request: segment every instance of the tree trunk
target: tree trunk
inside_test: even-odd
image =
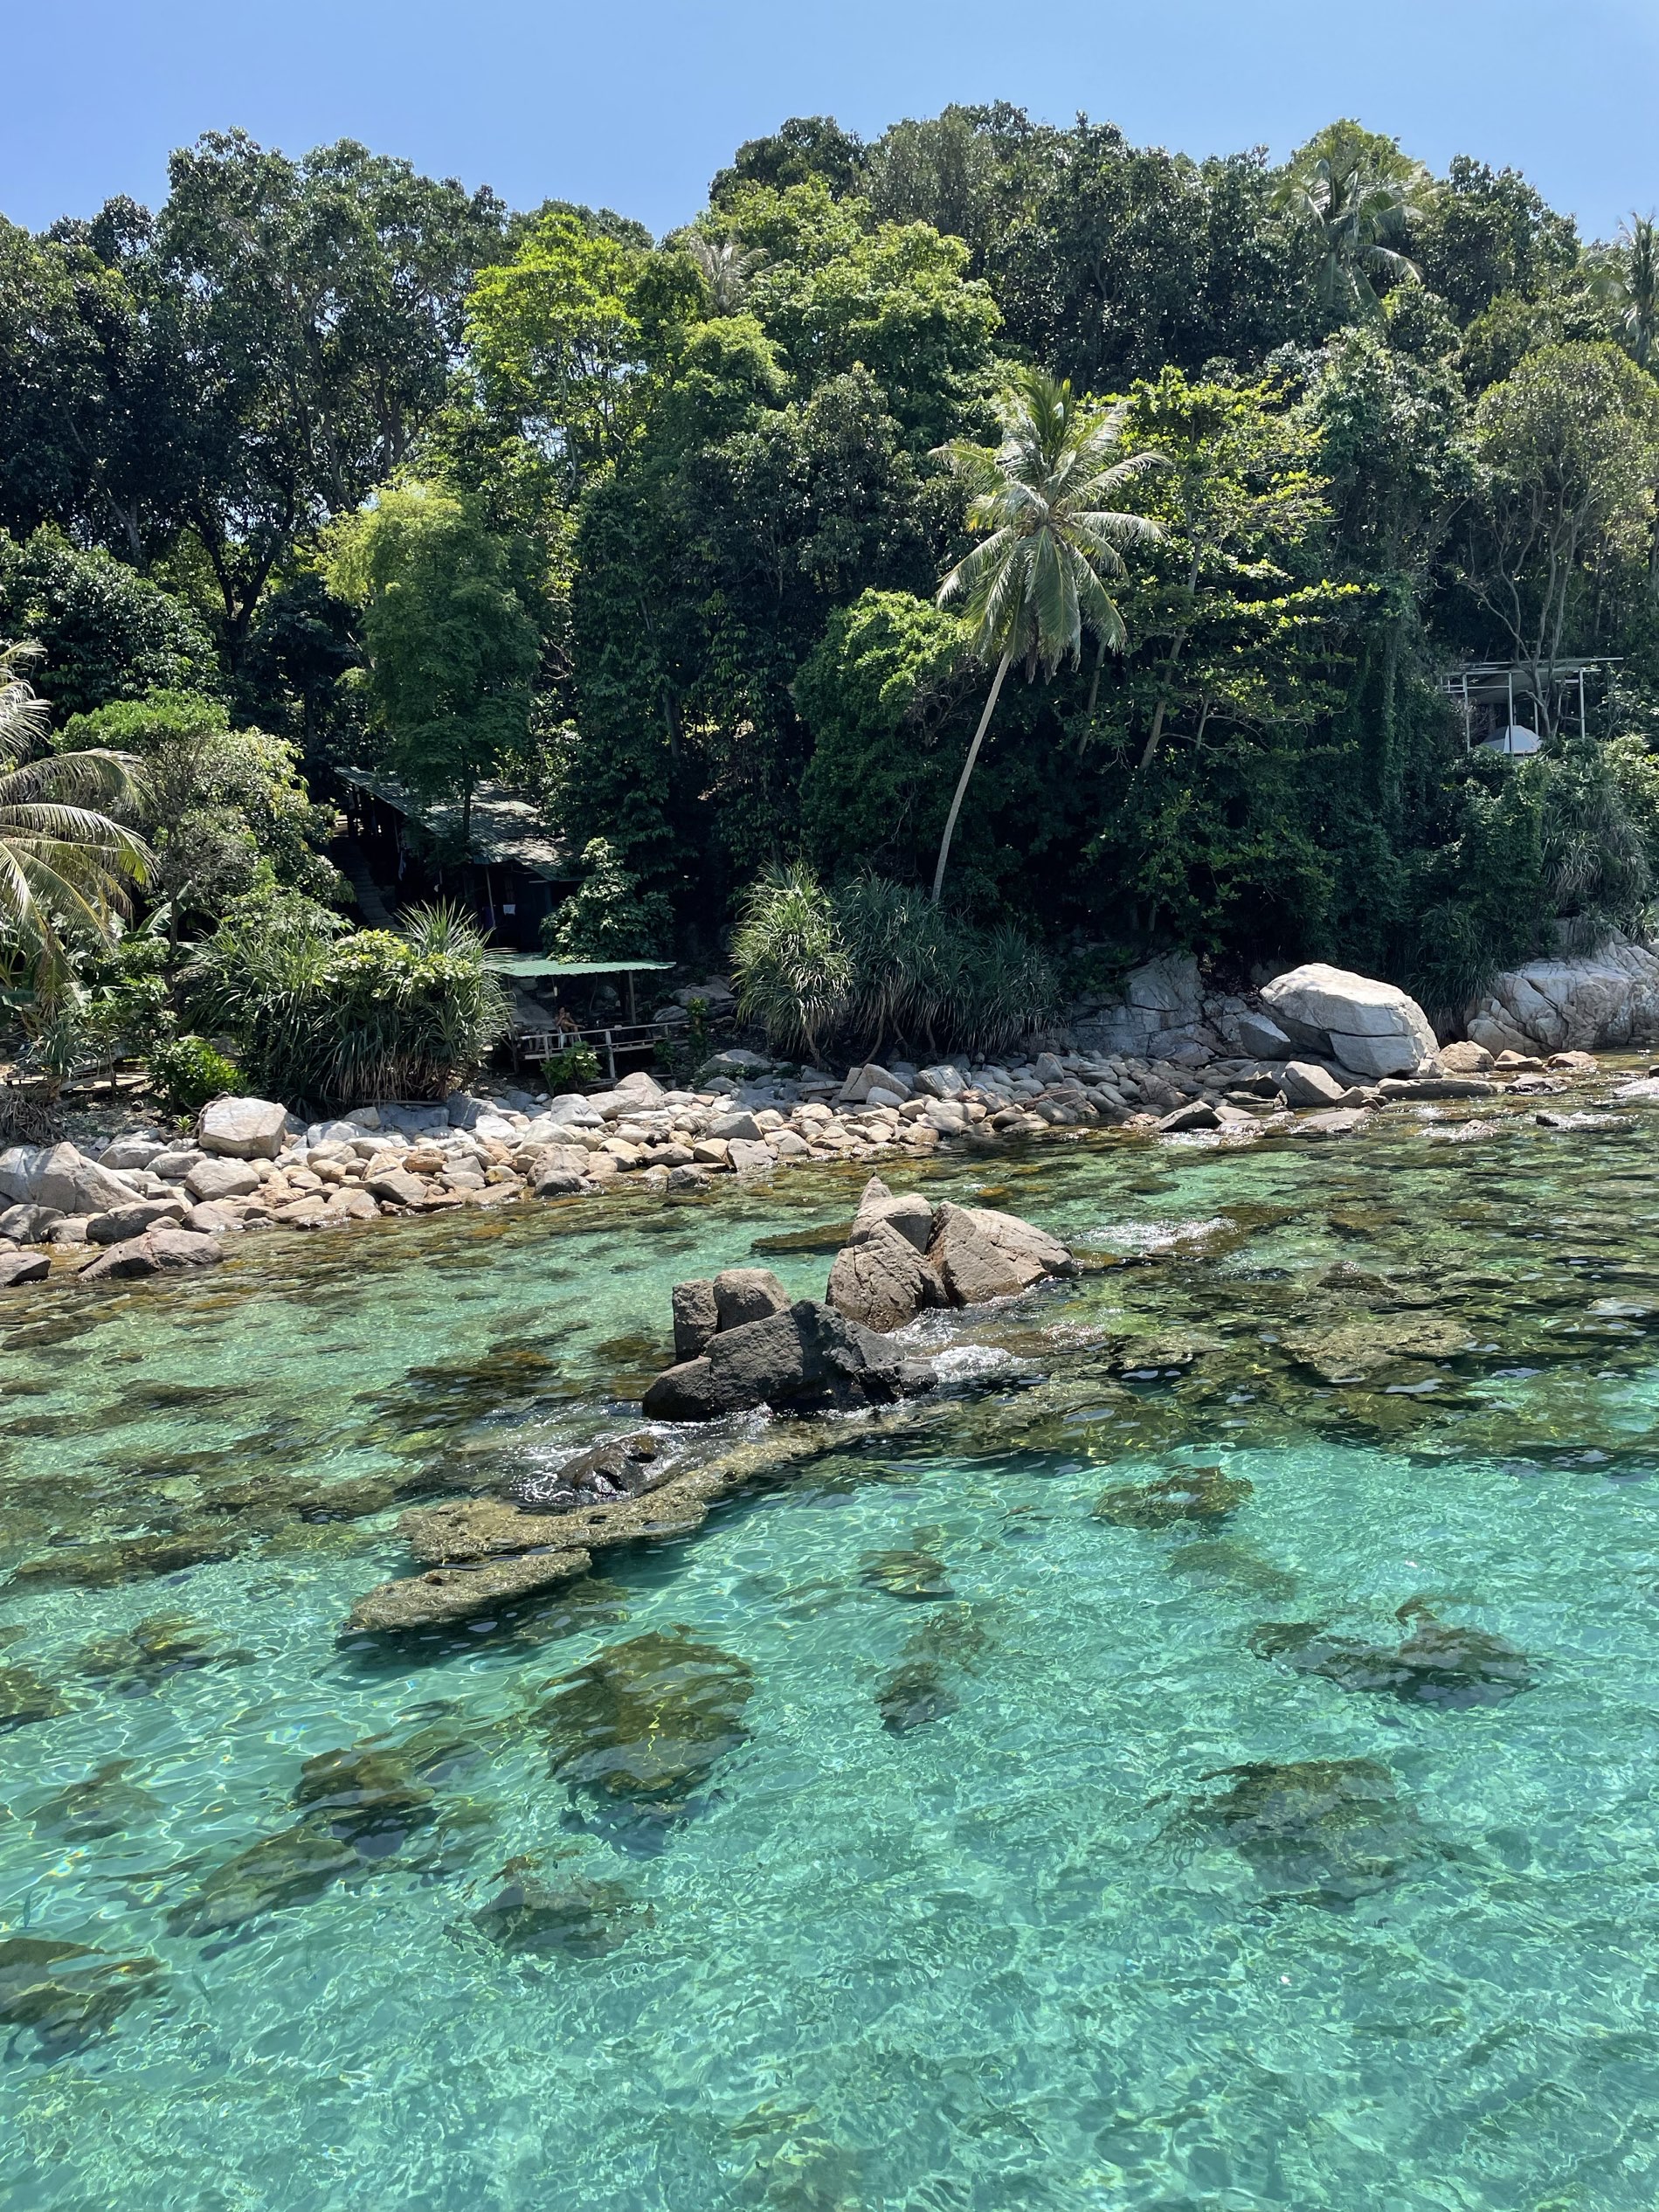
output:
[[[964,794],[975,765],[1012,659],[1012,652],[1006,652],[998,666],[991,689],[956,789],[942,840],[931,894],[933,904],[939,901],[954,831]]]

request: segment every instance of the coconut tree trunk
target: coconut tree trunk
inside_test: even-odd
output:
[[[956,789],[944,832],[931,893],[932,903],[939,902],[954,832],[965,791],[972,773],[1012,659],[1012,652],[1006,652],[998,665],[990,692]]]

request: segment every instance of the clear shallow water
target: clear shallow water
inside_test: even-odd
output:
[[[145,1967],[83,2028],[0,2026],[0,2181],[17,2208],[798,2208],[1005,2212],[1006,2207],[1647,2208],[1659,2191],[1659,1875],[1653,1779],[1659,1699],[1658,1172],[1649,1133],[1550,1137],[1517,1115],[1464,1143],[1455,1115],[1338,1146],[1064,1148],[940,1172],[929,1187],[1006,1204],[1125,1264],[923,1336],[950,1345],[950,1392],[883,1428],[842,1423],[789,1476],[725,1504],[689,1539],[606,1559],[602,1577],[480,1632],[381,1648],[337,1635],[353,1598],[405,1563],[391,1497],[480,1488],[629,1422],[628,1396],[662,1358],[669,1284],[850,1214],[858,1179],[791,1177],[764,1194],[266,1244],[202,1284],[96,1301],[9,1299],[0,1360],[0,1567],[159,1532],[218,1531],[229,1555],[163,1579],[1,1586],[0,1941],[74,1941]],[[1490,1704],[1402,1701],[1260,1656],[1262,1623],[1298,1621],[1382,1650],[1410,1634],[1412,1601],[1527,1653],[1531,1687]],[[221,1870],[260,1841],[307,1830],[307,1759],[410,1742],[440,1748],[322,1868],[311,1892],[234,1918]],[[1094,1513],[1103,1492],[1205,1467],[1253,1485],[1224,1517],[1148,1527]],[[621,1710],[680,1781],[653,1797],[595,1785],[593,1723]],[[1294,1769],[1268,1833],[1237,1815],[1244,1767]],[[661,1693],[690,1650],[715,1690],[698,1721]],[[821,1289],[826,1255],[765,1250],[793,1288]],[[513,1917],[513,1884],[543,1903],[539,1922]]]

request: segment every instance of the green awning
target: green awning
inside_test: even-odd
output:
[[[668,961],[560,961],[529,955],[487,953],[485,964],[495,972],[526,979],[661,972],[670,971],[675,964]]]

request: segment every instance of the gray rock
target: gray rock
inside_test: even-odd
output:
[[[381,1129],[411,1137],[431,1136],[449,1127],[446,1110],[442,1106],[393,1103],[383,1104],[377,1109]]]
[[[31,1204],[18,1204],[7,1207],[0,1215],[0,1237],[22,1244],[43,1241],[50,1230],[65,1218],[59,1209]]]
[[[916,1077],[915,1089],[917,1093],[941,1099],[953,1098],[969,1087],[968,1078],[961,1068],[952,1063],[942,1063],[920,1070]]]
[[[1240,1050],[1246,1057],[1271,1060],[1289,1059],[1294,1053],[1293,1041],[1275,1020],[1266,1014],[1246,1009],[1234,1016],[1231,1026],[1235,1032]]]
[[[1321,963],[1308,963],[1272,979],[1260,994],[1269,1014],[1293,1039],[1330,1054],[1344,1067],[1370,1080],[1390,1075],[1413,1075],[1437,1063],[1437,1043],[1432,1028],[1418,1003],[1396,986]]]
[[[215,1101],[204,1109],[197,1122],[197,1141],[204,1151],[224,1157],[238,1158],[275,1158],[280,1151],[288,1118],[286,1108],[275,1103],[247,1097],[232,1097]]]
[[[148,1169],[154,1159],[169,1148],[160,1139],[151,1137],[129,1137],[114,1139],[98,1157],[98,1164],[106,1169],[117,1172]]]
[[[245,1226],[239,1216],[223,1202],[207,1201],[197,1205],[190,1209],[187,1226],[198,1234],[216,1235],[240,1233]]]
[[[720,1271],[714,1278],[712,1287],[718,1331],[729,1331],[789,1310],[791,1299],[777,1275],[770,1270],[754,1268],[736,1268]]]
[[[199,1149],[175,1147],[156,1156],[145,1172],[152,1177],[167,1183],[183,1184],[190,1172],[210,1156]]]
[[[1534,961],[1495,977],[1489,993],[1467,1025],[1469,1036],[1495,1053],[1508,1049],[1527,1052],[1639,1047],[1659,1040],[1659,953],[1614,933],[1592,951]]]
[[[584,1173],[567,1167],[556,1165],[545,1168],[537,1176],[533,1186],[535,1197],[545,1199],[579,1193],[584,1186]]]
[[[967,1305],[1020,1294],[1047,1276],[1075,1274],[1076,1266],[1066,1247],[1040,1229],[1013,1216],[989,1209],[966,1209],[947,1203],[938,1208],[928,1257],[954,1304]]]
[[[1217,1109],[1206,1101],[1199,1100],[1177,1109],[1162,1117],[1157,1124],[1161,1133],[1172,1133],[1213,1130],[1220,1125]]]
[[[128,1202],[139,1195],[134,1184],[82,1155],[73,1144],[64,1143],[52,1146],[39,1156],[31,1178],[32,1186],[27,1194],[33,1202],[70,1215],[93,1214]]]
[[[116,1245],[141,1236],[162,1222],[182,1227],[190,1212],[183,1199],[170,1196],[164,1199],[138,1200],[87,1219],[86,1241],[100,1246]]]
[[[0,1289],[22,1287],[45,1280],[49,1273],[49,1261],[44,1254],[19,1252],[0,1253]]]
[[[451,1127],[467,1129],[474,1128],[480,1114],[489,1110],[487,1102],[463,1090],[457,1090],[447,1096],[445,1103],[446,1119]]]
[[[244,1159],[208,1158],[191,1169],[184,1179],[184,1188],[198,1204],[252,1195],[260,1187],[260,1178],[256,1169]]]
[[[756,1143],[762,1141],[763,1133],[752,1113],[746,1111],[737,1111],[718,1116],[710,1123],[707,1131],[709,1137],[729,1140],[736,1139]]]
[[[761,1172],[775,1166],[775,1157],[767,1144],[732,1140],[729,1144],[729,1159],[732,1170],[738,1174]]]
[[[45,1233],[45,1241],[54,1248],[83,1247],[87,1243],[89,1220],[95,1217],[71,1216],[58,1220]]]
[[[374,1199],[401,1206],[418,1206],[431,1197],[432,1185],[409,1171],[393,1168],[365,1179],[363,1188]]]
[[[1285,1096],[1293,1106],[1325,1108],[1344,1105],[1351,1100],[1351,1087],[1340,1083],[1327,1069],[1312,1061],[1293,1061],[1286,1064],[1279,1080]]]
[[[721,1326],[713,1279],[697,1278],[677,1283],[671,1293],[676,1360],[682,1363],[700,1356]]]
[[[34,1185],[39,1164],[48,1148],[17,1145],[0,1151],[0,1197],[15,1204],[34,1203]]]
[[[1446,1075],[1410,1078],[1383,1078],[1377,1088],[1384,1099],[1414,1100],[1438,1100],[1488,1096],[1497,1094],[1499,1085],[1476,1075]]]
[[[702,1421],[764,1406],[794,1413],[858,1410],[871,1404],[885,1404],[933,1386],[932,1371],[921,1363],[902,1360],[883,1339],[816,1301],[805,1300],[767,1317],[716,1335],[704,1354],[660,1374],[646,1394],[644,1408],[648,1417],[678,1421]]]
[[[214,1238],[180,1228],[160,1226],[138,1237],[108,1247],[80,1268],[78,1279],[86,1282],[138,1278],[219,1264],[224,1255]]]
[[[1448,1074],[1474,1075],[1485,1075],[1494,1065],[1494,1054],[1482,1044],[1469,1040],[1461,1040],[1441,1047],[1439,1054],[1441,1068]]]
[[[1365,1110],[1333,1109],[1317,1111],[1302,1116],[1291,1126],[1291,1133],[1296,1136],[1319,1138],[1344,1137],[1357,1133],[1368,1119]]]
[[[826,1293],[828,1304],[847,1317],[878,1332],[904,1326],[926,1307],[946,1303],[944,1284],[911,1241],[891,1220],[876,1220],[858,1241],[844,1247],[833,1264]]]

